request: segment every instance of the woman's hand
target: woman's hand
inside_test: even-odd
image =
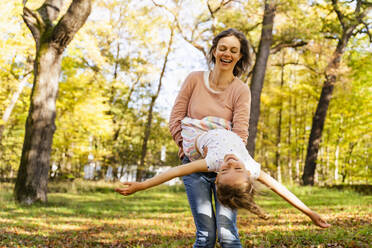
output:
[[[133,194],[138,191],[142,189],[141,186],[142,183],[140,182],[125,182],[121,184],[125,186],[124,188],[116,188],[115,191],[125,196],[127,196]]]
[[[318,215],[317,213],[313,212],[309,215],[309,216],[315,225],[316,225],[322,228],[327,228],[331,226],[330,224],[329,224]]]

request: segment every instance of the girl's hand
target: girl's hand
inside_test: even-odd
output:
[[[203,156],[204,154],[203,158],[206,158],[207,156],[208,151],[208,147],[207,146],[203,146]]]
[[[125,186],[124,188],[116,188],[115,191],[122,195],[127,196],[132,194],[140,190],[141,190],[141,186],[140,188],[141,182],[125,182],[121,184]]]
[[[318,215],[317,213],[313,212],[308,216],[312,219],[312,220],[314,224],[322,228],[327,228],[331,226],[330,224],[329,224]]]

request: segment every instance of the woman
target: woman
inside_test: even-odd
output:
[[[189,158],[185,156],[182,149],[181,120],[187,117],[201,120],[205,117],[210,116],[222,118],[232,123],[232,131],[239,135],[245,144],[247,140],[250,109],[250,90],[238,77],[248,68],[250,60],[248,44],[244,34],[234,29],[227,29],[216,36],[213,40],[212,46],[209,52],[209,62],[214,65],[212,71],[208,72],[197,71],[190,73],[183,84],[174,104],[169,121],[169,127],[172,135],[179,147],[179,156],[184,164],[190,162]],[[215,200],[215,214],[213,210],[212,193],[217,200],[215,184],[216,172],[203,172],[184,176],[183,180],[197,231],[194,247],[214,247],[216,240],[216,230],[218,235],[218,240],[222,247],[241,247],[236,224],[236,212],[223,206]]]

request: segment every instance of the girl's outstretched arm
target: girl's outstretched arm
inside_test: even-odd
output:
[[[264,184],[288,202],[293,206],[301,211],[305,214],[310,217],[314,224],[320,227],[325,228],[330,227],[331,225],[321,218],[317,213],[313,211],[308,207],[292,193],[285,187],[265,172],[261,171],[258,180]]]
[[[163,183],[177,177],[188,175],[197,172],[207,172],[208,168],[206,163],[204,159],[203,159],[174,167],[162,173],[144,181],[145,182],[127,182],[121,183],[126,187],[122,188],[116,188],[115,191],[125,196],[132,194],[138,191],[145,190]]]

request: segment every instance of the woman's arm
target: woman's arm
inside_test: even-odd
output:
[[[194,86],[194,76],[195,72],[189,74],[182,85],[177,97],[176,98],[170,115],[169,122],[169,129],[173,138],[178,146],[182,149],[181,122],[182,119],[187,116],[187,112],[190,99]]]
[[[316,213],[309,208],[291,192],[281,184],[265,172],[261,171],[258,180],[264,184],[288,202],[293,206],[298,209],[305,214],[310,217],[314,224],[320,227],[325,228],[329,227],[330,225],[325,221]]]
[[[188,175],[197,172],[207,172],[208,168],[206,163],[204,159],[198,160],[190,163],[177,166],[172,168],[167,171],[153,177],[142,182],[127,182],[121,183],[127,187],[121,188],[116,188],[115,191],[121,194],[126,196],[134,193],[138,191],[145,190],[163,183],[177,177]]]
[[[234,112],[232,122],[232,131],[240,136],[244,143],[247,144],[248,135],[249,121],[251,102],[251,94],[248,85],[244,85],[236,91],[238,95],[235,97],[234,102]]]

